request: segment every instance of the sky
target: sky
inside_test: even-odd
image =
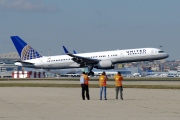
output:
[[[57,55],[64,54],[62,46],[64,45],[70,52],[74,50],[79,53],[114,50],[119,49],[126,49],[150,47],[156,48],[160,48],[171,56],[166,60],[180,60],[180,13],[180,0],[0,0],[0,53],[17,52],[9,36],[18,36],[37,51],[45,56],[50,55]]]

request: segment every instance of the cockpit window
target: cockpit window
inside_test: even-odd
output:
[[[164,53],[164,51],[158,51],[158,53]]]

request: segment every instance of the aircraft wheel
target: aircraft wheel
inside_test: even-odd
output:
[[[90,76],[94,76],[94,72],[91,71],[87,74]]]

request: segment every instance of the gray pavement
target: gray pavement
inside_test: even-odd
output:
[[[0,81],[0,83],[45,83],[50,84],[48,83],[53,84],[79,84],[79,81],[69,80],[26,80],[20,81],[16,80],[18,81]],[[180,81],[123,81],[123,85],[180,85]],[[113,81],[107,81],[107,85],[115,85],[115,82]],[[91,81],[90,79],[89,83],[92,84],[98,84],[99,86],[99,81]]]
[[[136,89],[124,88],[124,100],[115,100],[115,88],[107,88],[107,96],[108,100],[99,100],[99,88],[90,88],[90,94],[91,100],[87,100],[83,101],[81,98],[81,88],[55,88],[47,87],[49,88],[41,87],[0,87],[0,120],[73,120],[84,120],[82,119],[91,120],[115,120],[119,119],[126,120],[180,120],[180,90],[160,89]]]

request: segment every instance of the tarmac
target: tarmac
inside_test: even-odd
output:
[[[79,84],[79,80],[77,81],[73,80],[69,81],[71,80],[60,80],[56,79],[58,80],[21,80],[23,81],[19,80],[18,80],[11,81],[11,80],[0,81],[0,83],[37,83],[52,84]],[[180,81],[123,81],[123,85],[180,85]],[[90,85],[92,84],[96,84],[99,85],[99,81],[90,81],[92,80],[89,81]],[[113,85],[116,83],[113,81],[107,81],[107,85]]]
[[[81,88],[65,88],[43,87],[0,87],[0,120],[84,120],[119,120],[117,119],[126,120],[180,120],[180,90],[173,89],[144,89],[124,88],[124,100],[115,100],[115,88],[107,88],[107,100],[99,100],[99,88],[89,88],[90,92],[90,100],[82,100],[81,95]]]

